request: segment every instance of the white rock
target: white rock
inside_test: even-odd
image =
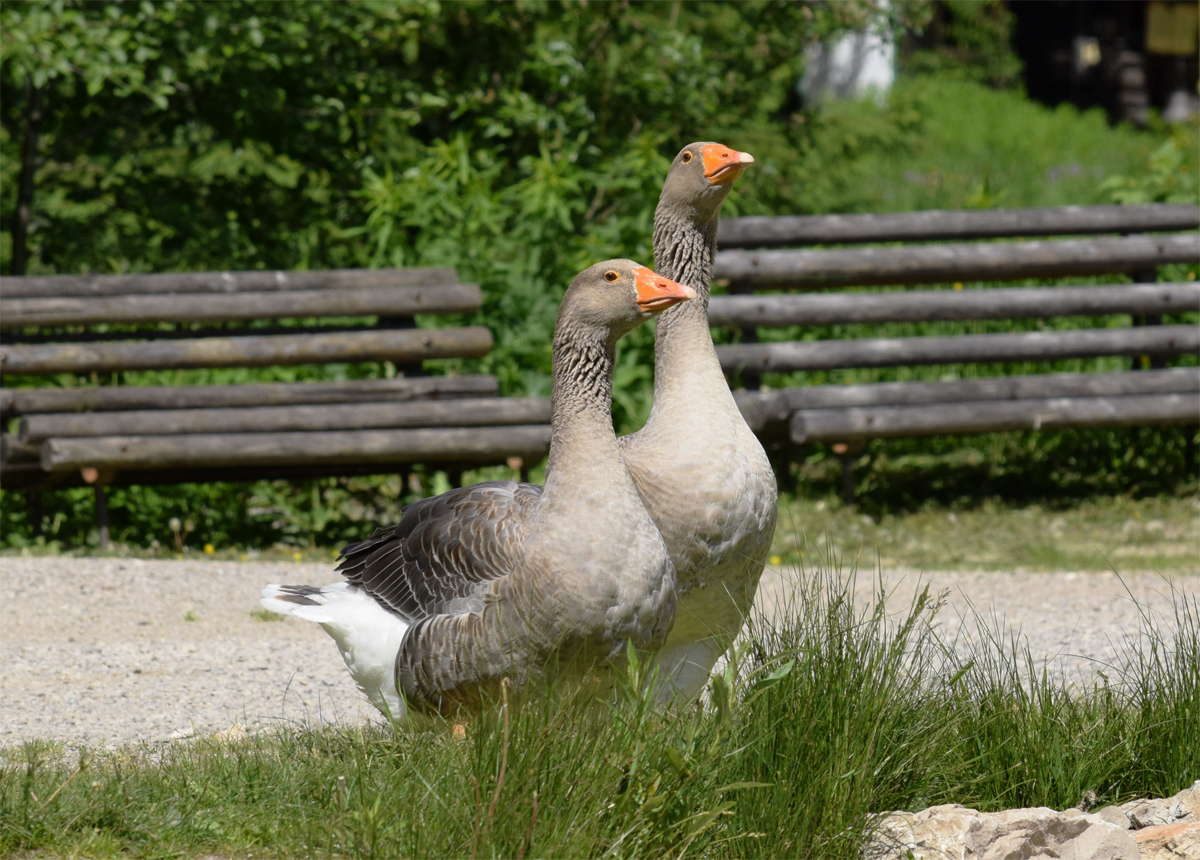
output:
[[[1140,799],[1127,802],[1118,806],[1105,807],[1095,813],[1106,820],[1128,829],[1139,830],[1144,828],[1171,824],[1200,822],[1200,779],[1190,787],[1166,799]]]
[[[984,813],[958,805],[931,807],[919,813],[893,813],[886,818],[863,855],[869,860],[1008,860],[1139,860],[1138,844],[1129,832],[1097,816],[1074,810],[1060,812],[1047,808],[1018,809],[995,813]]]

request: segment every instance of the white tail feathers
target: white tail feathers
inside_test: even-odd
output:
[[[395,660],[409,623],[398,615],[386,609],[367,593],[346,581],[323,586],[270,584],[263,588],[260,603],[270,611],[291,615],[320,624],[335,641],[353,678],[361,690],[377,708],[392,720],[406,722],[407,709],[395,686],[394,673]]]

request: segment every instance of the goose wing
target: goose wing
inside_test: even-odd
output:
[[[521,554],[529,516],[542,494],[542,486],[508,481],[492,481],[458,489],[409,505],[398,524],[377,531],[365,540],[343,548],[337,569],[346,579],[370,593],[379,603],[413,621],[439,614],[482,610],[483,596],[495,579],[508,575]]]

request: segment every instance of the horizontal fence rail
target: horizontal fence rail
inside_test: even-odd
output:
[[[845,441],[853,439],[901,437],[1047,429],[1124,426],[1170,423],[1200,423],[1200,393],[1177,393],[1152,396],[1122,396],[1103,398],[1060,398],[1040,400],[996,401],[936,404],[918,406],[890,406],[798,411],[791,417],[790,438],[796,444],[817,441]]]
[[[0,329],[25,326],[87,325],[105,323],[206,322],[325,316],[411,316],[416,314],[467,313],[477,310],[482,305],[482,294],[476,285],[454,283],[436,287],[416,286],[349,287],[341,290],[305,290],[252,293],[161,295],[128,295],[105,297],[0,298]]]
[[[1200,233],[1165,236],[1130,236],[1117,238],[1009,243],[966,243],[939,245],[827,250],[719,251],[716,257],[715,276],[748,288],[771,289],[940,283],[1107,274],[1149,268],[1166,263],[1200,263]]]
[[[755,296],[715,296],[710,299],[709,316],[711,325],[738,327],[866,323],[974,320],[1125,313],[1154,314],[1200,311],[1200,282],[1065,287],[996,288],[958,291],[945,290],[860,294],[815,294]]]
[[[21,345],[0,347],[0,372],[15,374],[81,373],[155,369],[187,369],[382,361],[409,362],[441,358],[477,358],[487,354],[493,345],[490,331],[484,326],[444,329],[375,330],[306,335],[215,337],[191,340],[132,343]]]
[[[1026,237],[1096,233],[1134,233],[1197,229],[1200,225],[1200,210],[1191,204],[1146,204],[1128,206],[1116,205],[965,211],[936,210],[902,213],[801,216],[749,216],[720,221],[717,240],[721,248],[782,247],[795,245],[838,244],[901,241],[934,241],[1013,237]]]
[[[329,382],[257,383],[230,385],[133,387],[129,386],[60,389],[52,388],[0,388],[0,414],[17,414],[224,407],[276,406],[294,404],[327,404],[359,402],[404,401],[429,398],[485,397],[498,394],[498,383],[493,375],[478,374],[458,377],[423,377]]]
[[[23,442],[37,442],[50,437],[60,437],[309,431],[405,427],[508,425],[550,423],[550,402],[548,398],[497,398],[482,399],[377,403],[202,409],[158,410],[102,413],[27,415],[20,420],[19,438]]]
[[[786,420],[794,411],[892,405],[915,406],[965,401],[1042,399],[1068,397],[1147,395],[1162,393],[1200,393],[1200,366],[1131,372],[1085,373],[1063,373],[921,382],[892,382],[798,387],[767,391],[738,391],[735,398],[749,425],[756,431]]]
[[[541,424],[533,426],[368,430],[326,432],[198,434],[170,436],[116,436],[49,439],[41,445],[41,466],[48,473],[92,467],[98,470],[144,469],[183,469],[195,467],[320,466],[422,462],[426,460],[453,461],[465,463],[492,462],[510,456],[522,456],[535,463],[549,450],[550,426]]]
[[[351,269],[308,271],[251,271],[109,275],[67,275],[8,277],[0,278],[0,292],[7,298],[35,298],[170,294],[259,292],[350,289],[403,286],[439,286],[455,284],[458,280],[455,270],[448,268],[405,268],[401,269]]]
[[[748,369],[767,372],[782,372],[976,362],[1048,361],[1069,358],[1179,354],[1200,352],[1200,325],[1172,325],[1122,329],[1096,329],[922,337],[887,338],[746,344],[717,347],[717,353],[723,369],[729,373]]]

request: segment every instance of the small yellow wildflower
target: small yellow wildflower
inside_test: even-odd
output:
[[[963,282],[955,282],[953,285],[953,289],[956,291],[963,291]]]
[[[248,561],[249,557],[248,555],[244,554],[243,554],[239,556],[239,561],[244,562]]]
[[[771,556],[769,560],[771,565],[780,565],[782,560],[781,557],[776,555],[777,556]]]
[[[300,561],[302,558],[302,554],[299,552],[294,552],[293,555],[293,559],[296,561]]]
[[[206,543],[204,546],[204,552],[211,555],[211,554],[215,553],[215,547],[210,543]]]

